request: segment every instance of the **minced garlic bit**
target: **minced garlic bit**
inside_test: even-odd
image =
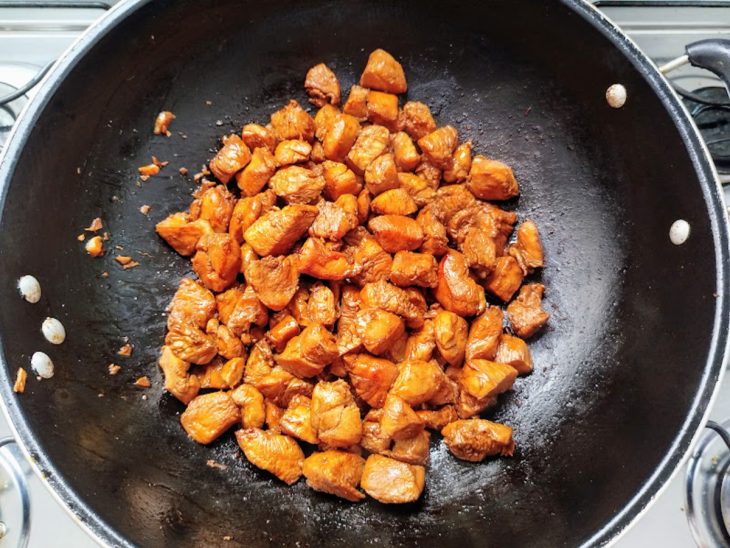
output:
[[[102,237],[98,236],[94,236],[85,244],[85,248],[88,254],[93,257],[98,257],[104,254],[104,249]]]
[[[121,369],[121,366],[111,363],[113,364],[109,364],[108,369],[109,374],[113,376],[114,375],[118,374]]]
[[[18,288],[21,295],[26,301],[33,304],[38,302],[41,297],[41,287],[39,282],[33,275],[24,275],[18,281]]]
[[[15,382],[12,390],[16,393],[24,393],[27,377],[27,373],[23,368],[19,368],[17,374]]]
[[[139,210],[143,215],[147,215],[149,212],[152,206],[145,204],[141,206]]]
[[[147,165],[141,166],[137,169],[142,176],[153,176],[158,174],[160,170],[159,166],[153,163]]]
[[[120,356],[127,357],[131,356],[133,351],[133,347],[130,343],[126,343],[118,350],[117,354]]]
[[[153,155],[151,158],[153,164],[156,165],[161,168],[167,166],[169,163],[169,161],[160,161],[157,157]]]
[[[47,340],[53,344],[62,344],[65,340],[66,334],[65,329],[61,322],[54,318],[48,317],[43,321],[41,329],[44,336]]]
[[[31,364],[32,370],[41,378],[48,379],[54,376],[54,365],[50,357],[46,354],[42,352],[35,352],[31,358]]]
[[[141,376],[143,377],[139,377],[134,383],[136,387],[137,386],[143,388],[147,388],[151,387],[151,383],[150,379],[146,376]]]
[[[97,217],[92,222],[89,227],[87,227],[83,230],[91,232],[96,232],[102,228],[103,228],[102,222],[101,218]]]
[[[163,134],[170,138],[171,133],[169,130],[169,126],[176,117],[172,112],[168,111],[161,111],[157,116],[155,120],[153,131],[154,135],[161,135]]]

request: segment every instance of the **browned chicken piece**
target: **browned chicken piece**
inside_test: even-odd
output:
[[[347,451],[333,450],[329,450],[322,452],[314,452],[303,463],[303,473],[307,480],[307,485],[316,490],[337,496],[356,503],[366,497],[357,489],[364,467],[365,461],[362,457]]]
[[[407,92],[407,85],[404,70],[400,63],[389,53],[382,49],[377,49],[370,53],[366,66],[361,76],[360,81],[361,86],[390,93],[398,94]]]
[[[400,131],[391,136],[391,142],[396,165],[399,171],[408,172],[416,168],[419,163],[421,158],[410,136],[405,131]]]
[[[507,314],[513,329],[516,335],[522,338],[528,338],[535,334],[549,319],[549,314],[542,309],[542,298],[544,290],[544,285],[537,283],[523,285],[517,297],[507,307]]]
[[[468,190],[465,185],[449,185],[438,189],[434,200],[424,208],[431,211],[440,222],[447,225],[453,216],[457,213],[477,204],[475,197]]]
[[[354,230],[345,238],[350,247],[346,248],[346,252],[354,264],[358,274],[352,277],[355,282],[359,284],[364,284],[380,280],[385,280],[389,275],[392,263],[392,258],[382,247],[378,242],[376,238],[369,233],[366,229],[361,227]]]
[[[405,359],[406,349],[409,336],[409,332],[404,331],[402,335],[394,341],[393,345],[385,351],[382,355],[395,363],[400,363]]]
[[[211,292],[200,284],[189,278],[183,278],[180,282],[179,287],[174,296],[169,306],[168,324],[168,328],[171,329],[176,325],[187,323],[191,324],[203,329],[216,311],[216,302],[215,298]]]
[[[464,255],[451,249],[441,260],[439,264],[439,280],[434,294],[439,303],[446,309],[465,317],[472,316],[482,313],[486,307],[486,301],[483,288],[478,285],[470,275],[469,268]]]
[[[338,351],[340,355],[359,349],[361,346],[361,341],[357,333],[356,319],[360,306],[360,289],[351,285],[346,285],[342,288],[341,295],[341,299],[339,311],[339,318],[337,322],[337,341]]]
[[[157,116],[154,123],[153,133],[156,135],[165,135],[168,137],[172,134],[169,130],[169,126],[176,117],[172,112],[168,111],[161,111]]]
[[[159,365],[163,372],[165,379],[164,388],[181,402],[187,405],[197,396],[200,389],[200,385],[197,376],[189,374],[190,363],[182,360],[175,355],[169,347],[163,345],[159,361]]]
[[[493,219],[496,230],[496,234],[493,236],[496,244],[498,255],[503,255],[506,243],[512,233],[517,220],[517,216],[515,212],[503,210],[491,204],[483,203],[479,206]]]
[[[474,272],[479,278],[483,279],[489,275],[497,265],[497,252],[496,245],[494,240],[484,226],[474,226],[467,231],[460,248],[467,262]]]
[[[495,396],[478,399],[472,396],[464,390],[460,390],[458,398],[455,407],[457,414],[460,419],[467,419],[475,416],[481,413],[487,409],[497,404],[497,397]]]
[[[392,391],[387,395],[382,409],[383,413],[380,420],[380,427],[381,435],[393,439],[406,439],[414,436],[424,429],[424,424],[409,404],[404,400],[396,395]]]
[[[394,363],[388,360],[371,356],[367,354],[346,355],[344,360],[350,381],[357,395],[373,408],[382,408],[389,390],[398,375],[398,369]]]
[[[359,410],[350,391],[348,384],[343,379],[332,382],[320,382],[316,385],[312,394],[311,415],[311,423],[321,441],[331,447],[337,447],[346,448],[359,443],[362,436],[362,424]]]
[[[422,419],[427,429],[436,430],[440,431],[443,427],[459,418],[453,405],[446,405],[437,410],[422,410],[416,411],[417,415]]]
[[[517,261],[525,273],[530,273],[536,268],[540,268],[544,266],[544,255],[538,229],[534,222],[527,220],[521,224],[517,230],[517,236],[515,244],[511,247],[509,252]]]
[[[265,375],[262,367],[262,374],[254,384],[264,397],[274,405],[286,408],[291,402],[294,397],[302,395],[307,397],[311,396],[313,389],[312,384],[296,377],[281,367],[275,366]]]
[[[243,371],[244,362],[243,358],[235,358],[226,362],[217,357],[207,365],[196,373],[201,389],[226,389],[231,388],[240,382]]]
[[[391,394],[397,396],[413,407],[429,402],[439,391],[445,376],[439,365],[434,361],[408,360],[399,364],[399,374],[391,389]]]
[[[357,269],[345,253],[338,251],[319,238],[308,238],[301,247],[299,254],[299,264],[300,272],[320,279],[329,280],[342,280],[357,274]]]
[[[267,341],[261,340],[252,346],[250,352],[244,371],[244,383],[251,384],[258,388],[259,385],[264,378],[271,374],[274,364],[271,349]]]
[[[312,150],[310,156],[310,160],[316,165],[320,164],[326,160],[326,158],[322,144],[318,141],[315,140],[312,146]],[[317,167],[321,167],[321,165]]]
[[[392,449],[384,453],[389,457],[405,463],[416,465],[426,465],[428,460],[429,454],[430,432],[423,430],[413,437],[394,441]]]
[[[353,171],[348,168],[345,164],[326,160],[323,164],[323,176],[325,180],[324,196],[329,200],[334,201],[344,195],[350,194],[357,195],[362,189],[362,184]]]
[[[314,118],[315,128],[315,137],[321,142],[323,141],[333,122],[340,113],[339,109],[329,104],[324,104],[317,112]]]
[[[433,200],[436,195],[436,185],[419,176],[412,173],[398,173],[398,179],[400,188],[406,191],[420,209]]]
[[[469,190],[478,198],[484,200],[506,200],[515,197],[519,194],[519,187],[517,182],[510,167],[502,163],[495,160],[491,160],[482,155],[478,154],[473,159],[468,179],[466,184]]]
[[[448,311],[439,311],[434,318],[434,328],[436,345],[442,358],[450,365],[459,366],[464,360],[468,331],[468,324],[463,318],[452,312]]]
[[[317,217],[309,229],[309,235],[334,241],[340,241],[351,230],[359,225],[356,210],[357,205],[354,196],[346,194],[339,197],[340,203],[343,204],[349,201],[347,197],[352,198],[352,203],[347,205],[350,211],[346,211],[341,205],[324,200],[320,201],[317,206],[319,212]],[[355,210],[351,211],[354,204]]]
[[[302,205],[289,205],[280,210],[273,210],[263,215],[244,231],[244,238],[260,256],[279,255],[287,253],[298,239],[304,235],[318,214],[316,206]]]
[[[230,393],[231,397],[235,404],[239,406],[241,410],[241,424],[244,429],[251,428],[262,428],[265,421],[265,412],[264,397],[254,386],[247,384],[242,384]]]
[[[325,156],[329,160],[340,162],[344,161],[357,139],[360,132],[360,124],[357,118],[345,113],[338,113],[333,119],[328,127],[326,134],[322,142]]]
[[[397,126],[399,113],[398,106],[398,99],[397,95],[376,91],[369,91],[366,99],[368,118],[372,123],[383,125],[393,132]]]
[[[255,151],[256,148],[265,148],[273,153],[276,146],[276,138],[270,129],[258,124],[250,123],[243,126],[242,133],[242,139],[246,145],[251,151]]]
[[[304,329],[301,333],[290,340],[287,344],[283,353],[275,356],[276,361],[280,366],[294,375],[301,378],[318,375],[324,368],[335,360],[338,355],[336,338],[320,324],[312,324]]]
[[[296,395],[291,401],[288,407],[280,419],[279,424],[282,433],[301,440],[307,443],[314,444],[319,443],[319,439],[311,425],[311,399],[302,395]]]
[[[371,409],[365,416],[363,420],[363,433],[360,445],[363,449],[371,453],[375,453],[382,454],[389,450],[392,444],[392,440],[380,432],[380,421],[382,417],[382,409]]]
[[[387,128],[379,125],[371,125],[363,128],[358,135],[354,144],[347,155],[347,165],[357,174],[362,175],[373,161],[384,153],[389,147],[390,134]]]
[[[245,277],[247,272],[251,265],[257,262],[260,258],[249,244],[244,242],[241,246],[241,266],[240,271]]]
[[[390,274],[390,281],[399,286],[406,287],[413,285],[423,287],[436,287],[438,280],[438,264],[433,255],[425,253],[416,253],[408,251],[398,251],[395,255],[393,261]]]
[[[228,233],[212,233],[202,236],[196,247],[197,251],[192,260],[193,269],[207,288],[217,292],[223,291],[232,285],[235,281],[241,265],[240,247]]]
[[[480,462],[488,456],[512,456],[515,446],[512,436],[512,428],[483,419],[472,419],[468,420],[459,420],[451,423],[442,429],[442,434],[447,446],[452,453],[460,459],[472,462]]]
[[[240,172],[236,174],[236,181],[239,188],[245,196],[255,196],[268,183],[276,171],[277,165],[277,161],[275,157],[267,148],[259,147],[254,150],[249,164]]]
[[[325,181],[323,177],[308,169],[300,166],[289,166],[277,171],[271,178],[269,182],[271,188],[276,194],[290,204],[311,204],[317,202],[325,185]]]
[[[227,188],[223,185],[215,185],[207,188],[201,187],[202,192],[196,192],[194,201],[191,205],[190,211],[192,219],[203,219],[208,221],[212,229],[216,232],[227,232],[236,201],[235,196],[229,192]]]
[[[309,321],[316,324],[321,324],[325,326],[333,326],[337,318],[338,312],[336,300],[335,296],[332,290],[324,284],[318,282],[312,285],[307,305],[307,316]]]
[[[191,222],[187,213],[178,212],[172,214],[156,225],[155,230],[176,252],[183,256],[188,256],[192,255],[198,242],[203,235],[214,232],[208,220],[200,219]]]
[[[414,332],[408,339],[406,346],[404,360],[416,360],[429,361],[432,357],[433,351],[435,348],[435,337],[433,319],[427,319],[419,330]]]
[[[278,406],[274,403],[268,400],[265,400],[265,425],[270,433],[281,434],[281,430],[279,425],[285,410]]]
[[[372,212],[377,214],[386,215],[410,215],[418,210],[418,207],[407,191],[401,188],[397,188],[384,191],[373,199],[370,206]]]
[[[165,339],[165,343],[175,355],[180,359],[197,364],[207,364],[214,358],[218,351],[215,337],[210,336],[201,329],[190,323],[180,323],[172,324],[168,321],[168,332]]]
[[[300,285],[299,291],[297,291],[287,307],[288,312],[294,317],[300,326],[306,326],[310,324],[308,313],[309,285]],[[301,262],[300,264],[300,273],[301,271]]]
[[[300,333],[299,324],[293,316],[287,314],[274,325],[271,328],[268,335],[270,341],[274,346],[278,352],[282,352],[284,349],[288,341]]]
[[[443,173],[444,180],[449,183],[460,183],[465,182],[470,172],[472,161],[472,145],[471,141],[467,141],[456,148],[453,154],[450,167],[446,168]]]
[[[451,126],[444,126],[433,131],[417,141],[420,148],[424,155],[432,165],[441,169],[448,169],[452,167],[452,156],[458,144],[458,134],[455,128]]]
[[[221,183],[226,184],[230,181],[233,175],[245,167],[249,162],[251,158],[251,152],[239,135],[232,134],[223,139],[223,146],[209,164],[210,170],[213,174]]]
[[[255,428],[236,431],[236,438],[247,459],[255,466],[271,473],[279,479],[290,485],[294,484],[301,477],[304,455],[298,444],[290,437]]]
[[[385,251],[392,253],[403,250],[411,251],[419,248],[423,241],[424,235],[419,224],[414,219],[401,215],[381,215],[370,219],[368,223],[368,227],[376,237],[379,243]]]
[[[271,125],[274,134],[279,141],[290,139],[302,139],[310,142],[314,137],[315,126],[314,121],[310,115],[302,108],[296,100],[292,99],[286,106],[271,115]]]
[[[503,334],[497,351],[495,360],[501,363],[508,364],[517,370],[519,374],[529,374],[533,368],[532,361],[529,349],[525,341],[517,337],[506,334]]]
[[[371,202],[371,195],[367,189],[363,189],[357,196],[358,214],[358,220],[360,224],[364,224],[368,218],[369,214],[369,210]]]
[[[306,141],[298,139],[280,141],[276,147],[274,155],[277,164],[281,167],[303,162],[308,161],[313,147]]]
[[[419,211],[416,219],[424,234],[424,239],[420,249],[421,252],[430,254],[436,257],[442,257],[448,250],[448,239],[446,229],[430,209],[426,208]]]
[[[488,277],[484,286],[486,290],[503,301],[508,303],[516,292],[522,284],[524,274],[516,259],[508,255],[497,258],[494,270]]]
[[[376,454],[371,454],[366,461],[360,483],[363,490],[372,497],[382,503],[391,504],[398,504],[414,502],[421,496],[425,483],[425,470],[423,466],[410,464]]]
[[[375,355],[379,355],[384,353],[395,344],[397,340],[401,338],[405,332],[405,327],[403,322],[400,317],[392,313],[376,308],[362,309],[357,313],[356,324],[357,333],[362,343],[368,351]]]
[[[358,85],[353,85],[350,90],[347,100],[343,106],[343,112],[356,118],[359,120],[366,120],[367,116],[367,97],[369,90]]]
[[[481,359],[494,360],[502,334],[503,326],[503,315],[501,309],[495,306],[489,306],[484,313],[473,320],[470,327],[466,347],[466,360]]]
[[[230,220],[228,232],[235,239],[237,243],[242,244],[244,241],[243,232],[263,214],[272,209],[276,203],[276,196],[271,189],[251,197],[246,197],[239,199],[236,203]]]
[[[180,421],[183,427],[190,437],[200,444],[209,444],[221,435],[240,420],[240,414],[239,409],[228,393],[220,391],[197,396],[189,403],[186,409],[180,416]]]
[[[431,188],[437,189],[441,183],[442,173],[441,169],[431,164],[427,158],[422,155],[421,161],[414,171],[415,174],[425,180]]]
[[[428,106],[421,102],[415,101],[407,101],[403,107],[401,114],[401,124],[405,132],[413,139],[417,141],[435,130],[437,126]]]
[[[225,358],[230,360],[244,355],[245,350],[241,341],[240,338],[236,337],[228,327],[224,325],[218,325],[214,333],[208,333],[216,336],[218,353]]]
[[[216,296],[219,319],[224,324],[237,336],[241,336],[249,331],[252,326],[265,326],[268,320],[268,311],[258,298],[252,287],[236,286]]]
[[[418,330],[423,324],[427,307],[424,297],[418,289],[403,289],[381,280],[363,285],[360,295],[363,308],[379,308],[398,315],[406,320],[407,327]]]
[[[386,153],[373,160],[366,168],[364,176],[366,188],[374,196],[386,191],[399,187],[397,168],[392,154]]]
[[[517,371],[511,366],[502,363],[479,359],[475,359],[466,363],[463,368],[463,373],[460,380],[461,389],[477,399],[483,399],[489,397],[493,397],[510,390],[517,376]]]
[[[334,105],[339,105],[341,96],[340,84],[334,72],[323,62],[309,69],[305,78],[304,86],[309,97],[309,101],[313,104],[320,107],[327,103]]]
[[[266,257],[251,264],[246,271],[246,280],[253,288],[260,301],[271,310],[279,311],[284,309],[298,289],[299,275],[296,256],[288,256]]]

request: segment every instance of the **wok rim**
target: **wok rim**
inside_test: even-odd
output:
[[[587,0],[559,0],[609,39],[645,79],[672,118],[689,155],[700,185],[711,222],[717,284],[715,314],[709,351],[698,393],[687,413],[687,418],[675,438],[675,442],[642,487],[611,520],[584,542],[584,546],[614,544],[651,506],[679,471],[702,432],[719,391],[730,346],[730,282],[727,271],[730,260],[730,223],[722,199],[722,186],[708,150],[684,105],[655,65],[624,32]],[[92,48],[128,16],[154,0],[125,0],[114,6],[94,23],[71,44],[40,83],[35,97],[26,104],[17,121],[0,156],[0,219],[3,213],[8,189],[18,161],[34,125],[66,77]],[[131,542],[119,534],[73,491],[39,445],[32,430],[24,419],[12,391],[13,384],[0,340],[0,407],[14,437],[31,467],[47,489],[80,527],[96,542],[103,545],[134,546]]]

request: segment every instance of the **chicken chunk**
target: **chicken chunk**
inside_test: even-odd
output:
[[[484,286],[486,290],[503,301],[508,303],[522,284],[523,280],[523,271],[515,258],[511,256],[508,255],[497,258],[494,269],[487,279]]]
[[[407,101],[403,107],[401,114],[401,124],[405,131],[410,137],[416,141],[436,130],[436,124],[428,106],[421,102],[413,101]]]
[[[179,287],[174,296],[169,306],[168,324],[168,328],[171,329],[176,325],[186,323],[194,325],[201,329],[205,328],[208,322],[214,315],[216,308],[216,303],[215,298],[211,292],[200,284],[189,278],[183,278],[180,282]]]
[[[351,285],[345,285],[341,291],[340,313],[337,323],[337,341],[338,351],[340,355],[359,349],[361,345],[361,341],[357,333],[356,317],[359,310],[361,301],[359,288]]]
[[[283,409],[274,403],[268,400],[265,400],[265,424],[269,433],[276,434],[281,434],[280,421],[284,413],[284,409]]]
[[[411,438],[395,440],[391,449],[385,452],[385,455],[399,461],[415,465],[426,465],[429,457],[430,432],[423,430]]]
[[[230,193],[224,185],[215,185],[207,188],[201,187],[200,192],[195,194],[196,198],[191,206],[191,217],[208,221],[214,232],[227,232],[236,201],[234,195]]]
[[[207,220],[201,219],[191,221],[188,214],[179,212],[172,214],[156,225],[155,230],[176,252],[183,256],[191,256],[195,251],[196,245],[203,235],[215,232]]]
[[[419,248],[423,242],[424,235],[419,224],[414,219],[401,215],[382,215],[371,218],[368,223],[368,227],[376,237],[379,243],[385,251],[392,253],[403,250],[411,251]]]
[[[339,82],[333,71],[325,63],[321,63],[309,69],[305,78],[304,86],[309,97],[309,101],[316,106],[321,107],[327,103],[334,105],[339,105],[341,96],[341,91]]]
[[[401,188],[396,188],[385,191],[374,198],[371,203],[370,207],[373,213],[384,215],[409,215],[416,212],[418,208],[416,204],[407,191]]]
[[[429,402],[440,390],[445,378],[444,373],[435,361],[408,360],[399,364],[399,374],[391,389],[391,394],[397,396],[413,407]]]
[[[350,194],[355,195],[359,194],[362,189],[362,184],[353,171],[348,168],[345,164],[326,160],[323,164],[323,176],[325,180],[324,195],[328,200],[334,201],[344,195]]]
[[[192,260],[193,269],[207,288],[218,292],[223,291],[234,283],[241,266],[241,258],[240,247],[228,233],[212,233],[202,236],[196,247],[197,251]]]
[[[207,364],[214,358],[218,351],[216,339],[194,325],[187,323],[179,323],[181,324],[168,325],[168,332],[165,338],[165,343],[175,355],[179,359],[196,364]]]
[[[319,439],[311,425],[311,401],[309,397],[298,395],[291,400],[288,407],[282,416],[279,422],[279,427],[282,433],[301,440],[307,443],[314,444],[319,443]]]
[[[357,284],[364,284],[387,279],[391,269],[392,261],[391,255],[387,253],[373,236],[363,228],[357,228],[345,238],[350,247],[346,248],[346,252],[350,258],[357,272],[353,279]]]
[[[281,168],[289,165],[300,163],[309,160],[312,150],[312,146],[306,141],[299,139],[281,141],[276,147],[274,156],[277,163]]]
[[[384,281],[378,281],[363,285],[360,295],[363,308],[379,308],[398,315],[406,320],[407,327],[418,330],[423,324],[427,307],[424,297],[418,289],[403,289]]]
[[[435,186],[431,181],[412,173],[398,173],[398,181],[401,189],[406,191],[418,207],[422,208],[432,201],[435,197],[437,184]],[[421,212],[427,211],[425,208]]]
[[[424,233],[424,239],[420,249],[421,252],[430,254],[436,257],[442,257],[448,250],[448,239],[446,229],[430,209],[423,209],[418,213],[416,220]]]
[[[435,347],[435,336],[433,320],[428,318],[419,330],[414,332],[407,340],[404,356],[404,360],[413,360],[430,361]]]
[[[448,424],[459,419],[455,409],[453,405],[446,405],[437,410],[420,410],[415,412],[423,421],[427,429],[436,430],[440,431],[442,429]]]
[[[482,155],[476,155],[473,159],[466,185],[469,190],[478,198],[484,200],[507,200],[516,196],[519,194],[519,187],[517,182],[510,167],[500,162],[489,159]]]
[[[402,287],[407,287],[413,285],[423,287],[436,287],[438,280],[438,264],[433,255],[424,253],[416,253],[408,251],[398,251],[394,257],[389,278],[391,282]]]
[[[358,219],[360,224],[364,224],[368,218],[370,210],[371,199],[371,195],[367,189],[363,189],[357,196],[358,212]]]
[[[452,312],[446,311],[440,311],[435,315],[434,322],[435,342],[441,356],[449,365],[459,366],[464,360],[468,331],[468,324],[463,318]]]
[[[243,126],[242,131],[242,139],[248,148],[255,153],[255,148],[264,148],[273,153],[276,146],[276,138],[270,129],[258,124],[250,123]]]
[[[172,136],[169,130],[169,126],[176,117],[172,112],[168,111],[161,111],[157,116],[155,120],[153,130],[153,134],[158,135],[165,135],[168,137]]]
[[[247,459],[255,466],[271,473],[282,481],[290,485],[294,484],[302,476],[302,467],[305,457],[299,445],[290,437],[255,428],[236,431],[236,439]]]
[[[362,457],[347,451],[333,450],[329,450],[322,452],[315,452],[304,461],[303,473],[307,480],[307,485],[316,490],[337,496],[352,502],[356,502],[365,498],[364,494],[357,490],[364,467],[365,461]]]
[[[515,444],[512,438],[512,428],[483,419],[472,419],[468,420],[459,420],[451,423],[442,429],[442,434],[447,446],[452,453],[460,459],[472,462],[480,462],[488,456],[500,455],[505,456],[512,456]]]
[[[358,443],[362,436],[362,423],[360,417],[360,412],[346,382],[342,380],[331,382],[320,382],[316,385],[312,394],[311,416],[311,423],[321,441],[331,447],[347,448]]]
[[[367,117],[367,97],[369,90],[358,85],[353,85],[348,96],[347,100],[343,106],[343,112],[356,118],[359,120],[365,120]]]
[[[542,298],[544,290],[544,284],[534,283],[523,286],[515,300],[510,303],[507,307],[507,314],[513,329],[517,336],[524,338],[528,338],[535,334],[549,319],[549,314],[542,309]]]
[[[214,333],[209,333],[216,336],[218,353],[225,358],[229,360],[243,356],[245,351],[241,340],[233,334],[231,330],[225,325],[217,325]]]
[[[335,295],[331,289],[325,285],[319,282],[312,285],[307,305],[307,313],[308,321],[317,324],[321,324],[327,326],[333,326],[336,320],[338,313]]]
[[[400,63],[388,52],[382,49],[377,49],[370,53],[366,66],[361,76],[360,81],[361,86],[390,93],[398,94],[407,92],[407,85],[404,70]]]
[[[280,210],[273,210],[263,215],[244,231],[244,238],[260,256],[277,255],[284,254],[289,251],[296,241],[305,234],[318,214],[316,206],[302,205],[289,205]]]
[[[497,362],[479,359],[474,359],[464,364],[463,373],[460,380],[461,389],[475,398],[480,399],[496,396],[511,389],[512,386],[517,376],[517,370],[511,366]]]
[[[458,146],[454,151],[451,161],[451,166],[446,168],[443,173],[444,180],[449,183],[461,183],[467,180],[471,168],[472,160],[472,144],[470,140]]]
[[[399,184],[397,169],[393,154],[387,153],[380,156],[367,165],[364,176],[366,187],[371,194],[375,196],[385,191],[398,188]]]
[[[223,139],[223,146],[209,164],[210,170],[217,179],[223,184],[227,184],[235,174],[246,166],[252,157],[250,151],[242,139],[237,135],[233,134]]]
[[[479,277],[483,278],[489,275],[496,266],[497,258],[497,250],[495,241],[484,227],[479,225],[473,227],[466,231],[466,234],[460,248],[466,260],[469,265]]]
[[[400,131],[391,136],[391,142],[396,165],[399,171],[408,172],[416,168],[419,163],[421,158],[410,136],[405,131]]]
[[[242,384],[230,393],[231,397],[234,402],[241,409],[241,424],[244,429],[253,428],[262,428],[265,421],[265,412],[264,397],[254,386],[247,384]]]
[[[165,379],[164,388],[181,402],[187,405],[197,396],[200,389],[200,385],[197,376],[188,374],[190,363],[178,358],[169,347],[163,345],[159,360],[159,365],[163,372]]]
[[[330,104],[324,104],[317,112],[314,118],[315,128],[315,137],[321,142],[324,140],[334,121],[340,113],[340,110],[336,107]]]
[[[517,370],[519,374],[529,374],[533,368],[532,361],[529,349],[525,341],[517,337],[503,333],[495,358],[497,362],[508,364]]]
[[[453,216],[457,213],[477,204],[475,197],[464,185],[449,185],[438,189],[434,199],[425,209],[429,210],[442,224],[447,225]]]
[[[323,238],[333,241],[340,241],[350,231],[358,226],[358,222],[356,210],[356,202],[354,196],[346,194],[339,197],[344,201],[348,197],[352,198],[355,210],[346,211],[341,205],[323,200],[318,203],[317,207],[319,212],[317,217],[309,229],[309,234],[316,237]],[[350,210],[353,207],[348,206]]]
[[[510,253],[517,261],[525,274],[531,273],[536,268],[540,268],[544,266],[544,256],[543,249],[537,227],[534,222],[527,220],[521,224],[517,230],[517,234],[516,243],[510,249]]]
[[[471,277],[466,259],[461,253],[451,250],[444,256],[439,264],[439,280],[435,292],[435,297],[444,308],[455,313],[465,317],[472,316],[482,313],[486,307],[486,301],[483,289]]]
[[[271,178],[269,182],[271,188],[277,196],[281,197],[289,204],[311,204],[317,202],[325,185],[325,181],[323,177],[308,169],[300,166],[288,166],[277,171]]]
[[[265,326],[268,320],[268,312],[266,308],[257,297],[253,288],[249,286],[245,287],[236,286],[216,296],[219,318],[235,335],[240,337],[249,331],[252,326]]]
[[[293,316],[286,314],[274,325],[271,328],[268,335],[269,340],[273,344],[277,351],[282,352],[289,340],[300,333],[299,324]]]
[[[270,256],[254,262],[249,266],[246,272],[246,280],[253,288],[260,301],[271,310],[279,311],[284,309],[298,289],[299,275],[296,256],[280,256],[274,257]]]
[[[303,244],[299,253],[299,264],[300,272],[320,279],[329,280],[341,280],[356,275],[357,271],[356,267],[351,260],[345,253],[338,251],[329,244],[318,238],[308,238]]]
[[[358,135],[354,144],[347,155],[346,162],[351,169],[357,174],[361,175],[365,173],[367,167],[387,150],[389,146],[390,135],[388,129],[379,125],[371,125],[363,128]]]
[[[367,458],[360,483],[363,490],[372,497],[382,503],[393,504],[415,502],[420,497],[425,485],[425,470],[423,466],[410,464],[376,454],[372,454]]]
[[[395,314],[376,308],[368,308],[359,311],[356,318],[356,327],[359,338],[367,350],[373,354],[380,355],[384,353],[394,345],[405,333],[405,326],[400,317]]]
[[[271,404],[284,408],[288,407],[292,400],[298,396],[303,396],[310,397],[313,390],[313,384],[296,377],[281,367],[275,365],[267,374],[262,370],[258,380],[253,384]],[[278,414],[283,415],[284,409]]]
[[[312,324],[307,327],[298,335],[288,342],[283,353],[275,356],[276,361],[280,366],[294,375],[301,378],[318,375],[323,369],[338,357],[337,342],[334,336],[322,326],[318,324]]]
[[[390,389],[398,374],[398,369],[394,363],[388,360],[371,356],[367,354],[346,355],[345,362],[350,381],[357,395],[373,408],[381,408]]]
[[[337,113],[332,120],[327,130],[322,143],[325,156],[328,160],[340,162],[344,161],[355,144],[360,132],[360,124],[357,118],[345,113]]]
[[[368,120],[375,124],[383,125],[392,131],[396,129],[398,121],[399,112],[398,107],[398,99],[397,95],[376,91],[369,91],[366,98],[366,103]]]
[[[302,108],[296,100],[292,99],[286,106],[271,115],[271,124],[273,133],[279,141],[290,139],[302,139],[311,142],[314,137],[315,127],[314,121],[310,115]]]
[[[470,327],[466,345],[466,360],[481,359],[494,360],[502,336],[503,322],[503,315],[501,310],[497,307],[493,306],[489,306],[483,314],[473,320]]]
[[[276,200],[276,196],[271,189],[251,197],[246,197],[239,199],[236,203],[232,213],[228,231],[231,236],[241,245],[244,241],[243,233],[252,224],[263,214],[269,211],[275,206]]]
[[[432,165],[441,169],[449,169],[453,166],[452,156],[458,144],[458,134],[455,128],[451,126],[444,126],[418,139],[418,144],[424,155]]]
[[[193,399],[180,417],[181,424],[190,437],[200,444],[209,444],[221,435],[240,420],[240,414],[239,409],[228,393],[220,391],[197,396]]]
[[[424,429],[424,424],[409,404],[404,400],[392,392],[387,395],[382,409],[383,411],[380,421],[380,430],[382,435],[395,440],[400,439],[407,439],[416,435]]]

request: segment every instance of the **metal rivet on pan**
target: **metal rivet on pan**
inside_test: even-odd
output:
[[[617,109],[623,107],[626,102],[627,98],[627,90],[623,85],[619,84],[613,84],[607,89],[606,94],[606,99],[610,107]]]
[[[688,222],[682,219],[678,219],[670,226],[669,236],[672,243],[676,245],[681,245],[686,242],[689,237],[690,233],[690,226]]]
[[[62,344],[67,336],[64,328],[60,321],[54,318],[48,317],[43,322],[41,328],[43,334],[47,340],[53,344]]]

